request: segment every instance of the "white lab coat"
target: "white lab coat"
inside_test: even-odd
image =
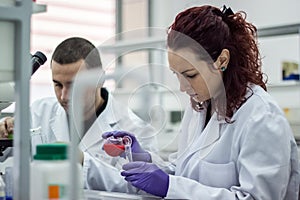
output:
[[[249,200],[294,200],[298,199],[299,182],[300,181],[298,164],[297,147],[287,120],[286,120],[282,111],[268,94],[260,86],[251,86],[254,94],[235,112],[233,117],[234,123],[230,124],[218,120],[216,114],[214,114],[204,130],[202,131],[206,113],[197,113],[189,106],[186,110],[182,123],[181,133],[179,137],[179,149],[176,155],[172,159],[176,166],[175,175],[170,175],[169,183],[169,187],[166,199],[194,199],[217,200],[234,200],[238,199]]]
[[[102,133],[115,130],[122,130],[134,133],[140,142],[144,149],[155,152],[157,147],[154,137],[154,132],[152,127],[144,122],[133,113],[128,107],[121,104],[114,100],[113,96],[109,93],[107,107],[99,116],[86,133],[82,139],[79,146],[84,153],[83,171],[85,188],[110,191],[128,192],[126,185],[127,183],[120,174],[121,165],[127,160],[119,157],[112,158],[105,153],[102,148],[103,144]],[[32,151],[34,154],[36,145],[42,143],[47,143],[59,141],[63,141],[67,142],[70,140],[69,135],[69,131],[66,113],[54,97],[40,99],[34,102],[31,107],[31,124],[32,128],[37,130],[32,135]],[[97,166],[105,166],[102,168]]]

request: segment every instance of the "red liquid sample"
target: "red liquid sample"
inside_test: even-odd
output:
[[[125,151],[125,147],[124,145],[120,145],[108,143],[106,144],[104,144],[103,147],[106,153],[111,156],[114,157],[118,156],[124,152]]]

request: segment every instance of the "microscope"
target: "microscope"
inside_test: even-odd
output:
[[[0,112],[4,109],[11,105],[14,101],[14,84],[13,82],[9,82],[1,83],[0,81]],[[31,75],[32,75],[37,71],[40,66],[44,64],[47,60],[47,58],[42,52],[38,51],[33,55],[31,55],[31,61],[32,71]],[[12,147],[13,145],[13,139],[11,138],[0,139],[0,157],[3,156],[3,152],[9,147]],[[0,160],[1,162],[1,158]]]

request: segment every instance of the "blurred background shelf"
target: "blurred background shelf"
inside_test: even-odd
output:
[[[40,13],[48,11],[47,10],[47,6],[42,4],[38,4],[34,2],[33,1],[32,8],[32,12],[35,13]]]
[[[267,84],[268,89],[269,88],[274,88],[289,87],[299,87],[300,90],[300,81],[292,80],[288,80],[290,81],[284,81],[277,83],[275,83]]]

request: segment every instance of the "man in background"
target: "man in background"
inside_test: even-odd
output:
[[[140,142],[144,149],[152,152],[156,152],[156,143],[153,136],[154,132],[153,128],[142,120],[131,111],[128,107],[117,102],[113,97],[101,84],[94,88],[94,93],[88,95],[84,97],[90,103],[75,106],[83,106],[83,111],[84,136],[82,137],[79,148],[83,152],[80,161],[83,166],[83,171],[85,188],[110,191],[127,192],[127,184],[120,175],[120,171],[123,158],[117,157],[113,158],[107,155],[102,148],[104,141],[102,137],[102,133],[110,131],[119,130],[127,131],[133,133]],[[70,115],[69,108],[71,87],[75,77],[79,71],[94,69],[98,68],[100,73],[102,66],[98,49],[90,42],[83,38],[73,37],[65,40],[58,45],[54,51],[51,61],[52,79],[56,97],[49,97],[37,100],[31,106],[31,128],[35,131],[31,133],[32,152],[35,153],[35,146],[42,143],[65,142],[70,142],[70,134],[76,134],[69,132],[69,123]],[[6,118],[0,124],[0,136],[6,138],[10,132],[13,132],[13,118]],[[148,156],[149,152],[141,152]]]

